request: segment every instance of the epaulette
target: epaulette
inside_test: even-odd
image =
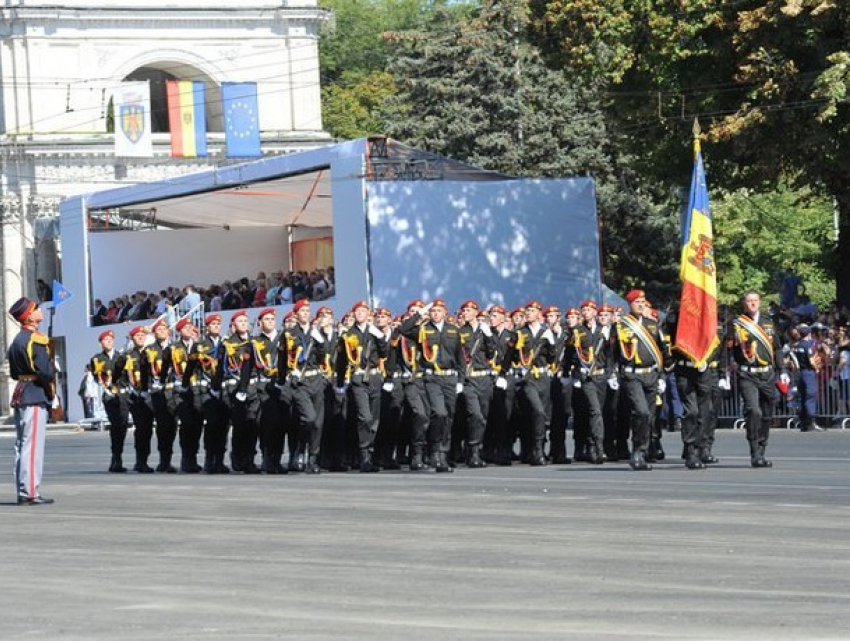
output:
[[[48,346],[50,341],[49,337],[45,334],[37,332],[32,333],[32,341],[38,344]]]

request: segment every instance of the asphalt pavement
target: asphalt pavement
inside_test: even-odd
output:
[[[460,469],[453,475],[401,472],[271,476],[108,475],[109,434],[55,428],[49,432],[43,494],[56,499],[54,506],[16,507],[12,479],[13,433],[0,432],[0,469],[7,470],[7,490],[0,495],[0,536],[4,542],[0,566],[0,638],[5,639],[778,639],[850,639],[850,430],[810,434],[774,429],[768,453],[773,469],[751,470],[742,431],[719,431],[715,452],[722,462],[705,471],[687,471],[680,463],[678,434],[664,435],[670,460],[645,473],[633,473],[626,464]],[[125,460],[133,458],[131,435]]]

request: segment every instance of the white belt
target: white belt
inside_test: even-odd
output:
[[[622,367],[622,371],[627,373],[644,374],[653,372],[657,369],[655,365],[654,366],[639,368],[638,367],[626,366]]]
[[[769,366],[763,366],[759,367],[755,366],[742,365],[740,367],[741,371],[752,373],[765,373],[770,372],[772,368]]]

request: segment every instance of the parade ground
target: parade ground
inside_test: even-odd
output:
[[[813,433],[774,429],[768,451],[774,469],[751,470],[743,432],[720,430],[715,451],[722,463],[704,471],[687,471],[681,464],[679,434],[664,434],[669,460],[642,474],[624,464],[460,469],[454,474],[396,472],[274,476],[108,475],[109,434],[54,428],[48,436],[43,494],[57,500],[50,506],[16,506],[12,476],[13,432],[0,431],[0,468],[8,481],[0,498],[0,537],[3,541],[0,623],[1,639],[737,639],[847,639],[850,634],[850,430]],[[133,460],[130,434],[126,459]]]

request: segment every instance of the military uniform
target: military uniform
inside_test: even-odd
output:
[[[818,352],[817,342],[811,338],[809,326],[801,325],[797,327],[801,337],[793,347],[792,353],[799,371],[799,377],[797,387],[800,400],[800,432],[824,430],[816,423],[818,392],[818,371],[815,365],[819,362],[821,356]]]
[[[129,421],[128,390],[117,388],[116,383],[121,374],[117,367],[119,363],[119,353],[112,348],[105,348],[100,352],[94,355],[89,363],[92,372],[102,389],[103,404],[110,424],[110,438],[112,459],[108,471],[115,473],[125,473],[126,469],[123,464],[123,450]],[[114,340],[114,331],[106,330],[99,335],[99,340],[102,344],[106,338]]]
[[[495,342],[493,334],[489,326],[476,320],[475,325],[467,323],[460,327],[460,334],[464,360],[463,390],[466,419],[466,445],[467,449],[466,462],[469,468],[479,468],[487,466],[482,457],[482,447],[493,396],[494,382],[491,360],[495,354]],[[468,300],[460,307],[472,309],[477,316],[479,309],[477,303]]]
[[[50,407],[55,397],[55,371],[53,361],[49,353],[49,337],[37,331],[41,316],[36,303],[22,297],[11,306],[8,313],[21,324],[21,329],[12,341],[7,353],[10,375],[16,383],[12,396],[11,405],[13,409],[16,429],[15,454],[15,479],[18,505],[36,505],[53,503],[52,499],[41,497],[40,490],[43,468],[46,428]]]
[[[134,429],[134,442],[136,457],[134,471],[141,473],[151,473],[155,470],[148,465],[148,459],[150,455],[154,421],[154,416],[149,396],[149,373],[150,369],[147,365],[144,349],[135,345],[119,357],[117,368],[119,375],[117,382],[118,389],[127,393],[129,412],[133,419]],[[131,340],[138,334],[146,334],[144,326],[138,326],[131,329],[130,334]]]
[[[231,452],[231,466],[234,471],[249,474],[258,474],[260,470],[255,463],[256,449],[258,437],[258,424],[259,402],[257,394],[257,380],[254,368],[254,358],[252,338],[247,329],[247,313],[243,310],[234,312],[230,323],[245,322],[244,331],[236,330],[223,339],[223,366],[221,370],[221,399],[228,408],[232,423]]]
[[[492,432],[493,460],[497,465],[508,466],[512,465],[513,447],[515,432],[512,421],[515,402],[517,377],[512,362],[516,335],[514,331],[503,326],[493,328],[494,353],[491,363],[495,376],[493,396],[489,418],[490,424],[486,436]],[[491,316],[495,311],[506,315],[506,310],[499,305],[491,309]]]
[[[262,469],[268,474],[288,473],[288,468],[282,465],[285,429],[280,399],[282,390],[278,385],[278,367],[281,335],[275,330],[271,333],[260,332],[252,339],[254,366],[257,376],[257,391],[259,407],[258,419],[260,443],[262,454]],[[261,321],[265,315],[275,316],[274,308],[268,308],[261,311],[258,316]]]
[[[158,340],[145,348],[145,358],[142,362],[142,366],[148,369],[149,390],[152,409],[155,421],[155,427],[159,457],[159,462],[156,468],[156,472],[176,473],[176,468],[171,464],[173,453],[173,446],[177,433],[176,406],[174,395],[173,384],[166,385],[162,381],[163,358],[169,345],[167,338],[162,341]],[[156,332],[159,326],[167,328],[166,320],[162,319],[155,322],[151,330]]]

